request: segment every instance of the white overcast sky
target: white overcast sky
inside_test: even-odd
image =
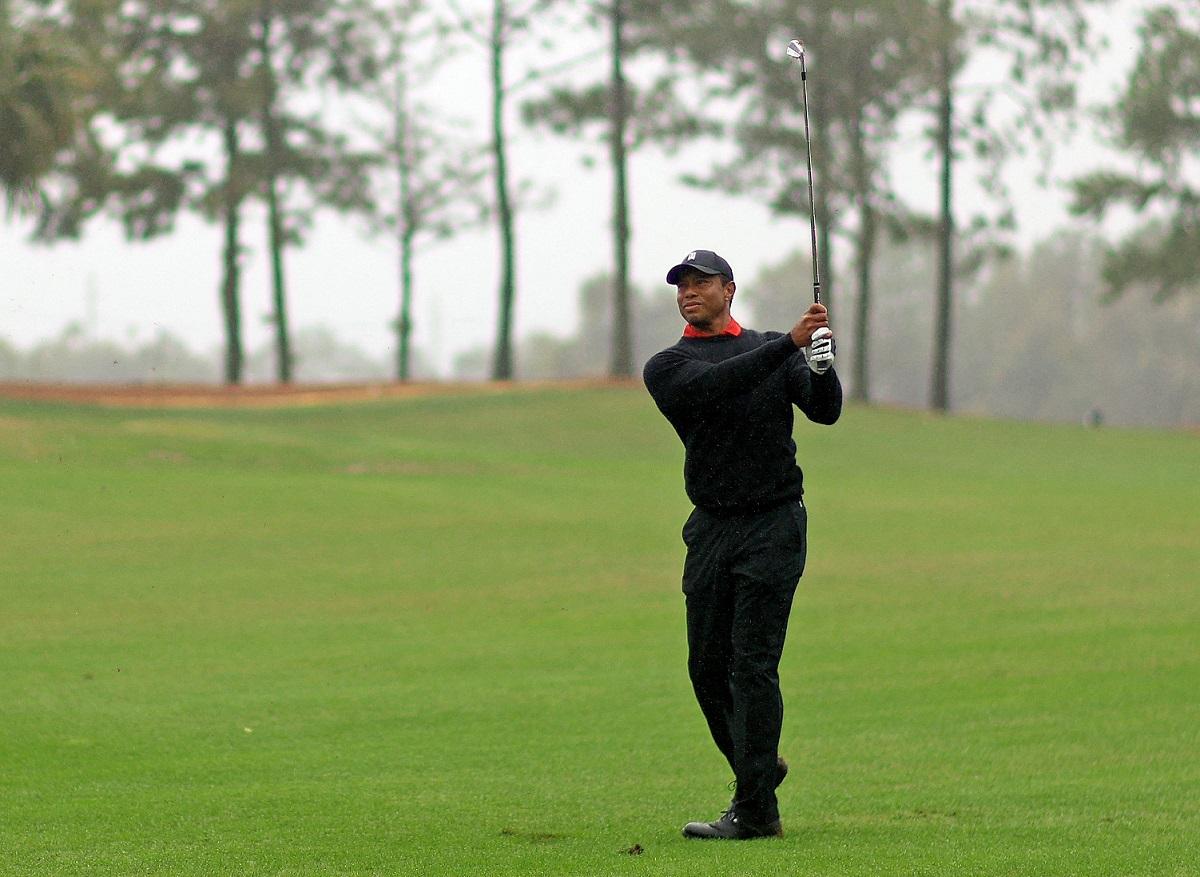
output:
[[[165,328],[200,350],[218,346],[223,340],[218,296],[221,239],[219,228],[184,216],[173,235],[149,244],[127,244],[117,224],[102,219],[90,226],[83,241],[46,247],[27,244],[29,221],[14,218],[0,225],[0,337],[23,347],[59,333],[70,321],[80,321],[94,334],[120,340],[146,340]],[[550,208],[523,214],[518,221],[518,334],[541,330],[567,335],[576,326],[579,283],[611,266],[611,180],[604,162],[586,170],[576,143],[518,127],[513,106],[513,173],[557,192]],[[635,155],[631,162],[632,276],[642,288],[670,294],[662,279],[666,269],[692,248],[714,248],[730,259],[746,295],[757,270],[808,244],[807,221],[801,217],[776,219],[753,201],[693,190],[675,182],[682,171],[707,169],[714,147],[705,145],[668,159],[648,150]],[[286,270],[292,327],[323,325],[376,355],[391,350],[394,339],[389,327],[399,307],[395,249],[386,237],[366,238],[360,221],[323,213],[304,249],[287,251]],[[445,374],[455,353],[493,339],[499,262],[496,231],[490,227],[462,235],[421,254],[416,265],[415,338]],[[1136,21],[1144,0],[1119,0],[1102,19],[1111,47],[1088,69],[1083,92],[1087,104],[1105,100],[1120,86],[1137,53]],[[244,244],[249,246],[242,290],[245,340],[253,348],[268,339],[270,302],[264,228],[258,213],[243,222]],[[1069,222],[1062,191],[1033,186],[1031,167],[1017,165],[1008,177],[1017,201],[1020,241],[1026,244]],[[485,137],[487,89],[484,53],[464,52],[437,82],[436,99],[478,123],[479,137]],[[918,126],[894,155],[894,178],[901,195],[915,207],[934,210],[936,175]],[[1058,157],[1058,178],[1104,162],[1105,150],[1085,136]],[[963,214],[974,196],[963,172],[956,207]],[[811,47],[810,88],[820,88],[819,47]]]

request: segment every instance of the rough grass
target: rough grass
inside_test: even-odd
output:
[[[729,778],[692,700],[684,669],[679,528],[686,513],[677,440],[640,391],[616,389],[423,399],[340,407],[263,411],[122,411],[0,402],[0,874],[1195,875],[1200,869],[1200,518],[1196,435],[1051,427],[852,408],[833,430],[802,424],[796,430],[809,487],[811,552],[782,669],[788,708],[783,747],[794,769],[780,793],[787,838],[737,846],[683,841],[681,823],[719,814]]]

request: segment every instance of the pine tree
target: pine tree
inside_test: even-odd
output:
[[[1196,264],[1200,248],[1200,184],[1194,166],[1200,155],[1200,17],[1195,10],[1164,5],[1148,11],[1139,30],[1141,45],[1138,59],[1121,96],[1105,114],[1116,144],[1138,160],[1139,174],[1100,170],[1074,181],[1074,212],[1099,218],[1119,206],[1129,207],[1137,214],[1150,217],[1104,256],[1103,276],[1110,297],[1116,297],[1134,287],[1151,289],[1154,301],[1163,302],[1184,291],[1200,291],[1200,267]]]

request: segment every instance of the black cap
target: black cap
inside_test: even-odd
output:
[[[724,275],[732,281],[734,273],[726,260],[711,250],[693,250],[678,264],[672,267],[666,275],[666,283],[675,285],[685,269],[692,268],[709,275]]]

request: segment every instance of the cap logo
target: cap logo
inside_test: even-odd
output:
[[[687,255],[684,261],[688,261],[688,262],[696,260],[697,254],[694,250]]]

